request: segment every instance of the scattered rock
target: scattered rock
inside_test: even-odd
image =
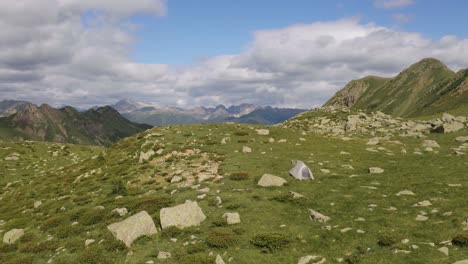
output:
[[[432,205],[430,201],[426,200],[419,202],[418,203],[413,205],[415,207],[427,207]]]
[[[305,196],[296,192],[292,191],[289,192],[289,193],[292,197],[293,199],[304,198]]]
[[[424,148],[440,148],[440,146],[436,141],[432,140],[424,140],[422,146]]]
[[[426,216],[422,215],[418,215],[415,220],[418,221],[427,221],[429,218]]]
[[[215,264],[225,264],[225,263],[221,256],[219,255],[216,256]]]
[[[456,138],[456,142],[457,141],[461,143],[463,143],[468,142],[468,136],[460,136]]]
[[[3,239],[3,243],[8,244],[13,244],[24,235],[24,230],[22,229],[12,229],[4,234]]]
[[[270,131],[267,129],[260,129],[256,130],[257,134],[260,135],[266,136],[270,134]]]
[[[36,201],[34,204],[34,208],[37,208],[41,206],[42,205],[42,201]]]
[[[116,213],[120,216],[125,216],[128,212],[127,208],[116,208],[112,210],[111,213]]]
[[[155,154],[154,150],[150,149],[152,150],[150,150],[146,152],[140,152],[139,161],[139,163],[143,163],[143,162],[148,160]]]
[[[85,247],[86,247],[95,242],[95,240],[93,239],[86,239],[85,242]]]
[[[384,169],[377,167],[373,167],[369,168],[369,173],[374,174],[380,174],[384,172]]]
[[[454,264],[468,264],[468,259],[464,259],[466,260],[455,261],[457,262],[453,263]]]
[[[326,223],[327,222],[331,220],[331,218],[327,216],[315,211],[311,209],[309,209],[310,211],[310,216],[311,220],[318,222]]]
[[[309,256],[305,256],[301,257],[298,261],[298,264],[308,264],[312,261],[314,261],[318,259],[320,257],[313,255],[307,255]]]
[[[283,185],[288,182],[284,179],[280,177],[269,174],[264,174],[261,178],[258,183],[258,185],[264,187],[279,186],[283,186]]]
[[[407,190],[404,190],[399,192],[395,195],[398,196],[406,195],[409,196],[413,196],[416,194],[411,191]]]
[[[241,222],[239,213],[235,212],[233,213],[225,213],[223,216],[223,217],[226,221],[228,225],[237,224]]]
[[[171,183],[176,183],[182,181],[182,177],[178,176],[174,176],[173,178],[172,176]]]
[[[193,201],[188,200],[183,204],[172,207],[166,208],[162,208],[160,212],[160,220],[162,229],[164,229],[171,226],[175,226],[179,228],[183,228],[193,226],[197,226],[206,219],[206,217],[201,209],[198,205],[198,203]]]
[[[166,259],[171,258],[171,253],[169,252],[159,251],[157,257],[159,259]]]
[[[253,150],[249,147],[245,146],[243,146],[242,151],[244,153],[251,153],[252,151]]]
[[[122,221],[112,224],[107,227],[111,232],[114,236],[116,238],[124,242],[127,247],[130,247],[133,241],[140,237],[144,235],[151,235],[157,233],[157,230],[152,218],[146,211],[142,211]]]
[[[448,247],[442,247],[437,250],[439,251],[447,256],[449,255],[449,251]]]
[[[433,129],[432,132],[437,133],[449,133],[458,131],[464,128],[464,124],[462,123],[456,122],[452,122],[450,123],[445,123]]]

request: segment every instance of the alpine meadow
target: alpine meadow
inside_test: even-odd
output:
[[[96,1],[58,0],[19,0],[0,4],[0,99],[0,263],[11,264],[158,264],[253,264],[258,263],[281,264],[392,264],[397,263],[468,264],[468,38],[465,27],[467,4],[460,1],[377,0],[373,1],[238,1],[231,3],[225,1],[135,0]]]

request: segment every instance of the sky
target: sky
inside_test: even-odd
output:
[[[299,0],[284,1],[276,0],[198,0],[16,0],[0,1],[0,99],[27,100],[38,104],[47,103],[55,106],[70,105],[83,108],[114,103],[121,99],[140,101],[161,106],[193,107],[249,103],[282,107],[314,108],[323,104],[349,81],[371,75],[390,77],[426,57],[436,57],[455,71],[468,67],[468,15],[468,2],[455,0],[335,0],[321,1]]]

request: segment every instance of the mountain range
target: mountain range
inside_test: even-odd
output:
[[[384,113],[399,117],[413,117],[431,115],[446,111],[454,111],[460,114],[464,114],[468,113],[468,69],[462,69],[456,73],[451,70],[439,60],[431,58],[426,58],[412,65],[393,78],[385,78],[373,76],[369,76],[361,79],[351,81],[341,90],[336,93],[324,106],[330,106],[347,107],[353,109],[359,109],[367,111],[380,111]]]
[[[280,123],[306,110],[298,109],[264,107],[251,104],[242,104],[227,107],[223,105],[219,105],[215,107],[197,107],[189,109],[184,109],[176,107],[168,107],[158,108],[147,104],[142,108],[143,103],[127,100],[122,100],[111,106],[120,112],[124,116],[133,122],[149,124],[155,126],[186,124],[215,123],[230,121],[231,122],[243,123],[260,124],[268,125]]]
[[[18,139],[48,141],[64,143],[89,144],[107,146],[120,139],[132,135],[150,128],[152,126],[141,124],[137,124],[127,120],[114,109],[108,106],[95,109],[91,109],[84,112],[80,112],[69,106],[59,109],[54,108],[46,104],[38,106],[28,103],[21,110],[7,117],[0,118],[0,138],[7,139],[13,138]]]

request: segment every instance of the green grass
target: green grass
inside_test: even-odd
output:
[[[318,255],[327,259],[327,263],[337,263],[339,258],[354,263],[449,263],[468,258],[468,247],[450,246],[449,257],[436,250],[440,242],[451,240],[462,232],[461,222],[468,217],[467,199],[468,187],[466,169],[468,165],[468,156],[454,156],[451,148],[459,146],[454,137],[468,134],[467,130],[451,134],[428,135],[429,139],[436,140],[442,146],[439,153],[412,154],[415,148],[421,148],[422,139],[396,138],[405,145],[386,143],[378,146],[387,149],[375,153],[366,151],[366,137],[348,141],[311,134],[303,135],[301,130],[270,127],[270,136],[259,136],[254,130],[262,126],[232,124],[216,124],[164,127],[156,128],[120,141],[108,149],[86,146],[65,145],[35,142],[0,142],[0,186],[1,192],[0,220],[6,221],[0,228],[4,232],[14,228],[24,228],[28,237],[13,246],[1,246],[0,251],[0,263],[44,263],[62,247],[67,248],[55,257],[57,263],[144,263],[149,260],[156,261],[158,251],[170,251],[173,257],[164,263],[213,263],[214,257],[207,256],[209,252],[222,255],[225,261],[230,257],[234,258],[233,263],[296,263],[301,256]],[[197,201],[208,218],[199,226],[182,230],[170,230],[136,241],[131,249],[132,255],[127,256],[127,250],[112,236],[105,226],[126,218],[110,213],[114,208],[127,207],[130,215],[146,209],[158,225],[160,208],[179,204],[188,199]],[[209,179],[200,183],[200,188],[211,188],[204,200],[197,199],[198,191],[182,185],[215,167],[215,163],[219,166],[218,175],[225,176],[217,180]],[[297,181],[288,175],[292,160],[303,160],[313,170],[316,181]],[[285,187],[261,188],[255,184],[264,173],[277,175],[289,181]],[[218,223],[225,212],[238,212],[241,217],[241,224],[227,226]],[[139,154],[153,148],[163,148],[164,152],[143,163],[138,162]],[[332,218],[327,224],[310,221],[308,209],[313,209]],[[173,151],[182,152],[199,149],[193,156],[164,157]],[[368,174],[368,167],[381,167],[386,171],[382,174]],[[14,152],[20,153],[20,161],[5,161],[4,158]],[[425,208],[411,206],[423,200],[431,200],[432,206]],[[421,223],[414,219],[424,210],[430,219]],[[395,196],[401,190],[412,190],[417,196]],[[175,175],[183,176],[182,182],[172,185],[169,180]],[[306,197],[302,199],[290,198],[289,191],[298,192]],[[252,147],[253,153],[242,153],[242,146]],[[92,238],[97,241],[86,248],[83,242]],[[393,253],[395,249],[410,250],[411,254]],[[32,206],[38,199],[44,203],[37,209]],[[227,144],[219,144],[224,137],[232,138]],[[218,195],[223,202],[220,207],[215,200]],[[267,142],[270,137],[276,138],[275,144]],[[324,174],[319,169],[328,169],[332,173]],[[287,139],[287,143],[278,143],[278,139]],[[461,187],[451,187],[447,184],[461,184]],[[408,150],[407,154],[400,153],[402,147]],[[400,242],[404,239],[410,239],[407,245]],[[411,250],[410,245],[417,245],[419,249]],[[353,228],[346,233],[340,231],[345,228]],[[53,151],[59,151],[59,155],[53,158]],[[339,155],[342,150],[352,155]],[[435,247],[422,243],[435,242]],[[352,170],[341,165],[352,165]],[[11,187],[3,189],[10,181]],[[364,222],[354,221],[364,217]],[[70,225],[76,221],[80,223],[75,226]],[[395,206],[395,211],[386,210]],[[103,205],[104,210],[95,208]]]

